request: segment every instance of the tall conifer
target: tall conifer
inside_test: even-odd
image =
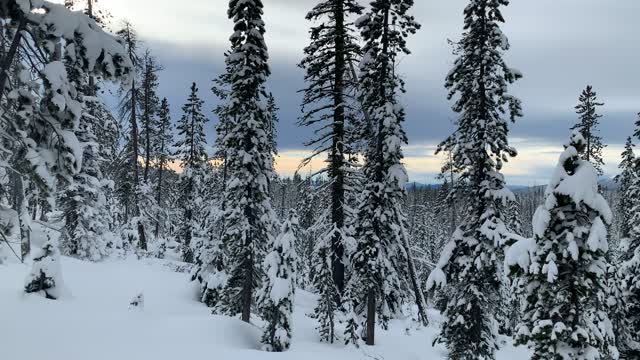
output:
[[[470,0],[464,11],[464,31],[456,51],[458,57],[446,79],[446,86],[449,91],[449,99],[456,99],[452,109],[459,114],[456,131],[440,145],[438,151],[446,151],[451,153],[452,166],[459,172],[459,178],[453,190],[455,194],[464,195],[468,202],[468,211],[443,254],[437,267],[430,276],[428,285],[448,283],[448,301],[444,315],[446,319],[436,341],[447,344],[450,359],[467,359],[471,358],[494,359],[497,347],[496,317],[501,295],[502,282],[501,259],[501,246],[506,241],[508,233],[505,210],[508,201],[514,200],[514,196],[507,188],[501,171],[505,162],[516,154],[516,150],[508,144],[509,122],[521,115],[521,102],[508,93],[508,86],[521,77],[520,73],[507,66],[502,56],[510,46],[507,38],[500,29],[500,24],[504,22],[501,7],[508,5],[509,0]]]

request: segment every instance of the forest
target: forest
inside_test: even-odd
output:
[[[420,183],[406,169],[407,123],[417,121],[405,111],[407,89],[402,60],[413,55],[409,40],[426,26],[414,11],[414,0],[306,0],[307,43],[296,62],[304,75],[297,120],[285,118],[269,81],[272,61],[265,35],[272,25],[263,17],[272,0],[215,0],[225,8],[227,49],[213,60],[223,66],[202,89],[194,78],[179,104],[159,91],[164,66],[132,22],[113,18],[108,0],[0,0],[0,359],[136,359],[165,360],[189,357],[220,359],[334,359],[339,360],[492,359],[577,360],[640,359],[640,161],[634,146],[640,139],[640,112],[618,160],[620,169],[614,179],[606,177],[601,118],[607,105],[591,84],[575,95],[573,126],[568,126],[550,177],[543,186],[517,186],[508,182],[504,169],[520,160],[510,129],[525,113],[525,105],[510,89],[527,74],[510,66],[508,33],[503,32],[509,0],[466,0],[457,40],[452,40],[451,69],[441,75],[453,117],[453,131],[438,144],[435,155],[443,161],[435,183]],[[288,120],[311,133],[305,144],[308,153],[293,175],[278,173],[279,125]],[[311,163],[324,165],[308,172]]]

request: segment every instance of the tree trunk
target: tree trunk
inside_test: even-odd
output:
[[[375,328],[376,306],[376,296],[375,289],[371,288],[368,293],[367,308],[366,334],[366,344],[372,347],[375,343]]]
[[[151,136],[150,103],[149,95],[150,89],[149,81],[147,78],[145,82],[144,93],[144,101],[145,141],[145,158],[144,179],[145,183],[148,179],[149,171],[150,167],[151,151]],[[144,75],[149,77],[148,72],[148,68]],[[148,63],[146,66],[148,67]]]
[[[345,266],[343,261],[344,253],[344,246],[341,232],[344,228],[344,202],[345,192],[344,185],[345,181],[344,166],[344,126],[345,121],[344,98],[344,76],[346,71],[344,10],[342,1],[335,1],[335,8],[336,35],[335,40],[335,79],[333,97],[334,105],[333,134],[331,154],[331,171],[333,179],[332,191],[332,223],[339,232],[334,233],[332,241],[332,258],[333,280],[337,289],[336,302],[340,304],[340,297],[344,290],[344,284]]]
[[[161,207],[162,193],[162,187],[164,168],[164,164],[165,158],[161,158],[158,170],[158,181],[156,199],[158,206]],[[160,221],[159,216],[156,221],[155,236],[158,237],[160,232]],[[164,153],[164,141],[161,148],[162,153]]]
[[[30,227],[28,210],[26,204],[26,200],[23,180],[20,174],[12,172],[14,177],[15,195],[15,210],[18,214],[18,221],[20,234],[21,254],[21,259],[24,263],[25,258],[29,255],[31,250]]]
[[[147,241],[144,226],[141,220],[138,220],[137,226],[138,226],[139,247],[139,248],[144,251],[148,250],[147,245]]]
[[[253,240],[253,235],[250,230],[245,242],[245,252],[248,256],[243,260],[244,272],[244,281],[242,295],[242,321],[249,323],[250,321],[253,292],[253,262],[254,260],[250,251],[251,243]],[[251,230],[256,222],[250,207],[246,205],[245,210],[245,214],[249,222],[249,227]],[[251,198],[251,191],[249,191],[249,198]]]
[[[139,196],[138,192],[139,188],[139,168],[138,164],[139,152],[139,145],[136,108],[137,89],[136,91],[135,81],[132,85],[131,112],[131,120],[132,152],[132,158],[131,158],[134,176],[134,206],[135,216],[138,217],[137,223],[138,237],[138,245],[140,249],[146,251],[147,249],[147,240],[144,225],[139,217],[141,216],[139,201]]]
[[[413,287],[416,304],[418,307],[419,312],[419,316],[423,326],[427,326],[429,323],[426,311],[426,303],[422,292],[417,279],[417,274],[413,257],[408,237],[403,233],[403,246],[405,247],[405,251],[407,255],[407,259],[410,279]]]
[[[253,230],[257,220],[251,206],[245,205],[244,213],[247,219],[249,230],[245,240],[244,249],[245,259],[243,259],[244,273],[244,281],[242,295],[242,321],[249,323],[250,321],[253,292],[253,285],[254,279],[253,268],[254,264],[253,251],[251,251],[252,243],[255,240]],[[251,203],[253,196],[253,192],[250,185],[247,186],[247,198]],[[246,149],[248,153],[252,142],[250,141],[249,134],[245,137]]]

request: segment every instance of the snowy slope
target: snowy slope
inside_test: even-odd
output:
[[[405,330],[406,324],[397,321],[388,332],[379,331],[379,346],[357,349],[339,344],[330,345],[317,342],[314,321],[304,314],[311,313],[315,300],[311,293],[298,291],[294,321],[294,336],[291,350],[284,353],[267,353],[260,350],[260,328],[235,319],[211,315],[208,309],[195,300],[194,288],[189,284],[187,274],[174,272],[166,261],[128,259],[95,264],[68,258],[62,258],[62,272],[72,296],[58,301],[50,301],[36,295],[24,295],[21,288],[29,267],[20,264],[0,265],[0,358],[10,360],[54,359],[59,360],[171,360],[192,358],[211,359],[355,360],[374,359],[401,360],[430,360],[444,358],[446,353],[440,345],[432,349],[431,342],[437,331],[436,327],[412,331],[407,335]],[[527,350],[508,348],[500,352],[499,360],[527,359]],[[144,308],[129,310],[129,301],[142,291],[144,295]]]

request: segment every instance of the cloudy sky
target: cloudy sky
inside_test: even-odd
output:
[[[546,182],[576,117],[573,109],[580,91],[591,83],[604,103],[601,134],[609,145],[605,152],[607,176],[614,175],[624,139],[632,133],[636,114],[640,109],[640,68],[637,64],[640,57],[636,36],[640,31],[637,15],[640,11],[640,0],[513,0],[504,12],[507,22],[503,28],[513,47],[506,56],[509,64],[523,72],[525,78],[512,87],[512,93],[523,99],[525,116],[512,126],[511,138],[521,154],[504,169],[511,183],[522,185],[542,184]],[[232,24],[226,19],[226,0],[100,0],[101,6],[110,9],[117,18],[126,18],[135,25],[146,45],[152,49],[165,68],[161,75],[161,94],[169,99],[176,119],[192,80],[197,82],[210,109],[216,102],[210,90],[211,82],[222,70],[223,58]],[[458,40],[462,27],[462,11],[468,0],[417,0],[413,12],[423,27],[410,41],[411,55],[402,59],[400,70],[406,79],[408,92],[403,99],[408,115],[406,126],[410,142],[405,150],[407,167],[413,181],[432,182],[441,160],[433,156],[435,145],[452,131],[452,122],[456,116],[451,110],[442,81],[454,61],[447,39]],[[308,23],[303,16],[318,0],[264,0],[272,73],[268,85],[281,107],[279,134],[280,157],[277,170],[290,175],[307,152],[301,144],[310,136],[309,130],[297,128],[303,72],[296,66],[302,56],[302,50],[308,41]],[[210,138],[214,136],[211,123]]]

